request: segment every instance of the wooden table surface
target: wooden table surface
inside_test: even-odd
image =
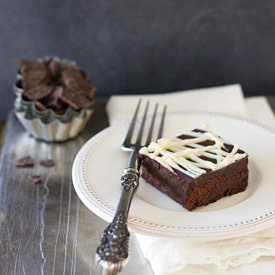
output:
[[[0,142],[2,146],[0,178],[0,274],[32,274],[97,274],[94,264],[94,258],[96,247],[107,224],[91,212],[85,206],[78,198],[73,188],[71,176],[71,168],[74,158],[81,147],[88,139],[99,131],[108,126],[108,121],[105,111],[106,99],[96,101],[96,110],[85,130],[77,139],[63,143],[46,143],[37,141],[28,135],[11,112],[7,120],[6,125],[2,125],[0,131],[4,137]],[[137,274],[148,275],[153,274],[149,263],[143,256],[132,233],[130,244],[130,258],[128,264],[121,274]],[[15,159],[31,154],[35,161],[35,167],[19,168],[15,166]],[[44,180],[41,184],[34,185],[28,182],[28,176],[35,173],[41,174]],[[48,168],[40,166],[39,161],[51,157],[56,163],[55,167]],[[275,113],[275,97],[269,97],[269,103]]]
[[[99,131],[108,126],[108,121],[105,111],[106,100],[96,100],[96,110],[84,131],[77,139],[63,143],[47,143],[37,141],[26,133],[11,111],[6,125],[2,149],[0,177],[0,275],[29,274],[33,275],[40,274],[97,274],[94,263],[94,257],[97,245],[105,228],[108,224],[94,214],[80,201],[73,188],[71,176],[71,169],[74,158],[81,147],[89,138]],[[128,265],[121,274],[153,274],[150,265],[144,258],[132,233],[130,244],[130,257]],[[15,167],[15,160],[26,155],[31,155],[35,161],[35,166],[21,168]],[[41,174],[44,180],[41,184],[35,185],[27,181],[30,174]],[[39,161],[51,157],[56,163],[55,167],[48,168],[40,166]]]

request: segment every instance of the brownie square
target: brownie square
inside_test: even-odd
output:
[[[164,138],[152,143],[147,147],[143,147],[140,151],[140,156],[142,163],[142,177],[148,182],[190,211],[199,206],[207,205],[223,197],[235,194],[244,191],[248,184],[248,155],[236,145],[231,144],[213,132],[203,130],[195,129],[176,138],[168,139]]]

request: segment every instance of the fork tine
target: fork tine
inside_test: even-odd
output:
[[[149,131],[145,145],[146,146],[148,146],[150,144],[152,137],[153,130],[156,116],[157,111],[158,107],[158,103],[156,103],[152,119]]]
[[[133,135],[134,128],[136,121],[139,110],[140,105],[141,103],[141,99],[139,99],[138,104],[137,106],[131,122],[128,130],[127,134],[123,143],[123,146],[127,149],[128,149],[126,145],[126,144],[130,144],[132,135]]]
[[[167,105],[165,105],[163,109],[163,111],[160,125],[157,137],[157,139],[161,138],[163,134],[163,130],[165,117],[166,113]]]
[[[141,141],[143,133],[145,123],[147,115],[147,113],[149,105],[149,101],[147,101],[146,106],[142,120],[142,121],[139,131],[138,135],[135,145],[136,149],[137,148],[141,146]]]

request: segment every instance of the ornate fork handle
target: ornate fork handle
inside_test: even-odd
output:
[[[96,256],[96,263],[98,267],[102,274],[115,274],[121,270],[126,263],[128,258],[128,254],[129,240],[130,234],[128,230],[127,224],[128,214],[130,206],[133,196],[136,191],[139,184],[139,170],[131,167],[125,169],[121,179],[122,188],[120,200],[114,217],[112,221],[108,226],[103,233],[101,241],[97,249]]]
[[[141,163],[139,156],[139,151],[141,147],[143,133],[149,105],[149,101],[147,101],[146,105],[139,129],[138,134],[134,143],[132,143],[132,139],[141,101],[140,99],[131,122],[128,129],[124,142],[122,144],[122,149],[126,149],[132,151],[128,167],[126,168],[122,177],[121,176],[122,189],[120,198],[116,212],[112,222],[103,233],[102,239],[97,249],[96,256],[96,264],[99,270],[103,275],[108,274],[117,274],[123,267],[126,263],[128,258],[128,249],[130,233],[129,232],[127,226],[128,213],[133,196],[137,189],[139,184],[139,171]],[[143,146],[148,146],[152,139],[154,124],[157,112],[158,104],[156,104],[154,110],[149,129],[148,128],[147,138]],[[166,106],[164,106],[158,131],[157,138],[161,138],[166,110]]]

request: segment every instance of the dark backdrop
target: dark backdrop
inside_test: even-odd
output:
[[[243,86],[245,94],[249,96],[263,94],[270,95],[275,93],[275,1],[269,0],[264,1],[252,0],[241,1],[227,0],[118,0],[114,1],[110,0],[43,0],[0,0],[0,56],[1,60],[0,115],[1,121],[6,115],[7,111],[11,108],[14,97],[11,88],[20,58],[33,59],[47,55],[54,55],[74,59],[86,71],[97,87],[97,97],[104,97],[112,94],[135,93],[153,93],[220,85],[234,83],[239,83]]]

